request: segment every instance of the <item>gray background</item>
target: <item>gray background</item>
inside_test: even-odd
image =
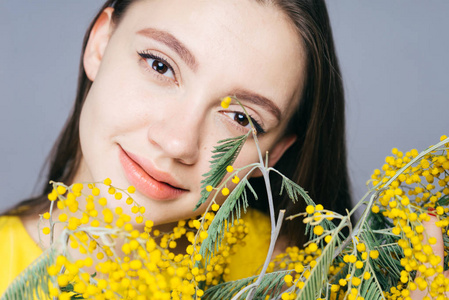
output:
[[[349,164],[355,199],[360,198],[366,190],[365,183],[373,169],[380,167],[394,146],[406,151],[412,148],[422,149],[437,142],[442,134],[449,134],[448,105],[449,61],[448,57],[449,41],[449,1],[441,0],[424,1],[418,0],[385,0],[371,1],[327,0],[343,75],[347,98],[347,138],[349,153]],[[84,32],[102,1],[92,0],[63,1],[59,0],[0,0],[0,135],[1,139],[0,160],[0,209],[7,207],[35,193],[40,185],[39,172],[51,147],[67,117],[74,98],[81,43]]]

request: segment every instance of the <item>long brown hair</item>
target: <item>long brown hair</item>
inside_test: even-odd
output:
[[[349,182],[346,163],[344,103],[343,87],[328,15],[324,0],[273,0],[269,2],[282,10],[294,24],[305,46],[307,68],[304,89],[298,106],[288,126],[286,134],[295,134],[298,138],[278,162],[275,167],[284,174],[307,190],[313,199],[327,208],[342,213],[350,206]],[[54,146],[47,161],[49,167],[47,182],[51,180],[71,183],[79,166],[81,155],[79,135],[79,122],[82,106],[92,84],[85,74],[83,63],[84,51],[92,28],[105,7],[114,7],[113,20],[117,25],[133,0],[107,0],[90,25],[85,35],[82,48],[80,68],[76,98],[72,113]],[[52,187],[46,183],[39,196],[21,202],[6,214],[27,215],[47,211],[49,203],[46,197]],[[301,245],[305,240],[304,225],[299,218],[284,223],[282,234],[288,236],[292,244]],[[303,202],[294,204],[287,198],[276,199],[276,209],[287,209],[287,216],[305,210]],[[260,179],[252,179],[259,195],[263,195],[264,186]],[[265,200],[250,201],[252,206],[267,211]],[[280,186],[279,177],[273,177],[274,190]],[[256,0],[261,4],[269,0]]]

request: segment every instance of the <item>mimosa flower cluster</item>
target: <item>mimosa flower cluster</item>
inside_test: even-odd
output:
[[[131,185],[126,191],[113,187],[108,178],[103,183],[87,184],[88,195],[83,194],[86,190],[84,185],[79,183],[68,186],[54,182],[54,189],[47,197],[58,206],[57,220],[53,220],[53,212],[44,213],[43,219],[49,219],[49,226],[42,229],[44,234],[49,234],[60,222],[65,227],[60,246],[61,252],[54,264],[48,267],[48,273],[54,278],[50,283],[50,296],[63,300],[79,295],[86,299],[199,299],[208,287],[222,282],[225,274],[229,271],[227,267],[235,245],[241,244],[247,233],[243,220],[236,220],[234,224],[229,224],[229,228],[219,249],[211,258],[207,265],[199,251],[201,244],[208,237],[207,230],[219,207],[216,203],[211,205],[211,211],[204,214],[199,218],[186,221],[180,220],[170,233],[163,233],[154,228],[152,221],[144,219],[145,208],[137,204],[131,197],[135,190]],[[123,208],[119,206],[114,211],[107,207],[108,201],[123,201],[131,207],[132,215],[125,214]],[[112,200],[100,196],[100,189],[105,186]],[[81,196],[87,201],[78,201]]]
[[[447,250],[445,246],[445,260],[436,255],[433,250],[432,245],[436,243],[436,237],[430,236],[425,232],[424,223],[431,221],[431,216],[437,217],[436,225],[441,229],[443,235],[447,237],[449,221],[449,210],[447,206],[449,202],[449,143],[445,143],[438,151],[431,151],[424,155],[419,162],[406,168],[387,186],[384,185],[412,160],[418,156],[418,151],[414,149],[408,152],[404,153],[394,148],[391,156],[387,157],[381,170],[375,170],[372,176],[372,184],[382,191],[378,199],[371,209],[377,218],[391,221],[390,234],[396,239],[403,255],[399,262],[403,268],[400,274],[400,280],[397,286],[390,289],[386,295],[391,299],[409,299],[410,291],[417,290],[428,290],[428,294],[425,299],[444,299],[445,292],[449,292],[449,279],[444,277],[443,271],[448,269]],[[442,136],[441,141],[447,140],[447,136]]]
[[[308,205],[305,213],[300,214],[308,225],[311,240],[305,250],[288,248],[287,253],[271,262],[283,269],[289,269],[293,272],[285,276],[284,281],[289,288],[282,294],[282,299],[307,299],[314,297],[321,299],[337,299],[364,300],[366,295],[394,299],[411,300],[412,291],[419,290],[426,292],[424,300],[435,299],[445,299],[449,289],[449,279],[444,276],[443,272],[448,269],[448,255],[449,195],[449,139],[442,135],[440,145],[420,154],[416,149],[403,153],[396,149],[392,149],[393,156],[388,156],[381,169],[375,170],[370,181],[374,193],[369,201],[361,201],[358,206],[366,204],[367,208],[358,222],[353,228],[348,216],[342,216],[326,210],[320,205]],[[437,238],[428,234],[425,229],[425,222],[434,222],[440,228],[445,240],[444,259],[434,253],[432,246],[437,243]],[[349,236],[340,235],[342,227],[349,227]],[[311,295],[309,285],[315,285],[318,289]],[[334,218],[342,221],[333,225],[328,223]],[[306,269],[302,264],[303,261],[308,262]]]
[[[433,216],[445,236],[448,232],[449,214],[449,142],[433,150],[421,153],[415,150],[403,153],[394,148],[381,169],[375,170],[370,181],[374,195],[358,204],[368,206],[356,226],[350,225],[350,214],[343,216],[327,210],[320,204],[308,205],[301,215],[308,227],[310,242],[303,248],[289,247],[269,263],[265,277],[281,271],[283,290],[280,294],[267,292],[264,299],[307,299],[313,282],[321,276],[327,280],[318,283],[317,299],[337,299],[364,300],[370,289],[388,299],[410,300],[413,290],[427,291],[426,299],[443,299],[449,290],[449,280],[442,274],[448,266],[447,248],[444,261],[434,253],[432,245],[436,243],[436,238],[427,234],[424,226]],[[75,294],[87,299],[200,299],[209,288],[223,283],[235,245],[243,243],[248,231],[242,220],[236,218],[234,224],[225,224],[228,230],[222,231],[223,239],[216,253],[207,260],[200,254],[200,247],[209,235],[207,231],[220,207],[214,201],[209,204],[210,211],[195,219],[179,222],[171,233],[162,233],[154,227],[151,221],[145,219],[145,209],[132,199],[133,187],[123,190],[113,187],[109,179],[101,183],[87,184],[88,195],[84,194],[86,185],[76,184],[69,186],[57,183],[49,198],[60,210],[55,221],[51,212],[44,214],[43,219],[49,219],[51,225],[42,229],[48,235],[58,223],[64,223],[65,229],[60,247],[61,253],[47,271],[53,278],[50,284],[50,295],[62,299],[71,299]],[[125,213],[121,205],[113,211],[106,205],[110,200],[124,202],[131,207],[132,216]],[[225,187],[217,188],[207,185],[204,189],[209,193],[215,190],[226,196],[230,193]],[[108,192],[111,199],[102,198],[100,189]],[[232,167],[228,166],[225,170],[237,178]],[[344,227],[349,227],[349,234],[341,234]],[[85,201],[78,202],[79,197],[84,197]],[[230,294],[238,295],[237,289]],[[447,136],[440,139],[447,142]]]

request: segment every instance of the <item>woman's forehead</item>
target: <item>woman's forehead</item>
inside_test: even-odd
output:
[[[222,85],[238,83],[259,91],[270,98],[275,98],[282,110],[287,110],[291,99],[296,99],[304,81],[305,57],[301,40],[294,27],[286,15],[275,6],[261,4],[253,0],[146,0],[136,2],[130,7],[121,23],[131,38],[153,38],[161,38],[161,33],[167,33],[183,46],[182,52],[187,60],[195,63],[196,71],[212,79],[216,76],[221,76]]]

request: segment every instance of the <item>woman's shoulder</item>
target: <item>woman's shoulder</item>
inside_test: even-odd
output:
[[[0,257],[2,257],[2,268],[0,268],[0,295],[4,292],[13,279],[17,276],[42,253],[41,249],[28,234],[19,216],[0,216]]]
[[[1,215],[0,218],[0,231],[8,228],[5,228],[6,225],[7,227],[11,225],[15,227],[16,226],[20,225],[21,222],[20,217],[12,215]]]
[[[13,254],[28,255],[26,256],[32,255],[38,253],[42,253],[42,251],[38,244],[34,241],[27,231],[20,217],[18,216],[11,216],[5,215],[0,217],[0,238],[2,242],[0,245],[0,255],[10,252]],[[26,251],[22,252],[16,252],[21,250],[22,249]]]

